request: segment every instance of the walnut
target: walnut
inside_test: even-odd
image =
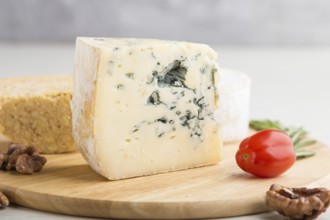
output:
[[[324,188],[317,188],[309,189],[304,187],[300,188],[291,188],[273,184],[267,192],[266,195],[267,204],[274,210],[283,215],[289,217],[293,219],[312,220],[317,218],[322,212],[325,212],[330,203],[330,191]]]
[[[6,165],[8,160],[8,155],[4,154],[1,152],[0,153],[0,168],[3,168],[5,163]]]
[[[6,170],[11,170],[16,169],[17,172],[25,174],[31,174],[34,172],[38,172],[42,170],[43,166],[47,161],[45,157],[39,155],[39,154],[36,147],[32,146],[27,146],[14,143],[10,145],[6,154],[2,153],[0,153],[0,168]]]
[[[9,201],[7,197],[0,191],[0,208],[1,208],[5,207],[9,205]]]

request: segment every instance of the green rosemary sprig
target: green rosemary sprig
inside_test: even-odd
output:
[[[295,128],[297,127],[287,127],[278,121],[266,120],[251,120],[249,124],[250,124],[250,128],[254,129],[254,130],[258,131],[266,129],[273,129],[280,130],[286,133],[291,137],[294,147],[296,154],[296,159],[300,159],[308,157],[315,155],[314,151],[307,150],[303,148],[314,144],[318,141],[314,140],[306,139],[308,132],[301,127]]]

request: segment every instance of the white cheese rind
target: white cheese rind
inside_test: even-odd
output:
[[[249,124],[249,112],[250,94],[250,90],[251,78],[247,74],[240,72],[228,69],[221,69],[221,80],[218,84],[218,88],[221,95],[219,98],[220,105],[218,110],[215,113],[215,119],[219,122],[221,129],[221,135],[224,143],[228,143],[237,141],[241,141],[243,139],[248,136]]]
[[[75,82],[72,103],[74,137],[81,152],[93,169],[108,179],[113,180],[179,170],[218,163],[220,156],[221,141],[219,135],[219,126],[213,118],[214,111],[217,107],[217,91],[215,87],[218,80],[217,54],[206,45],[181,42],[154,40],[90,38],[78,38],[76,46],[74,78]]]
[[[94,148],[94,121],[95,97],[96,89],[95,85],[98,69],[98,64],[100,61],[100,50],[91,47],[78,40],[76,43],[75,55],[74,78],[73,95],[71,103],[73,136],[78,148],[83,156],[92,168],[98,173],[102,173],[102,169],[100,169],[100,165],[96,159],[96,148]]]

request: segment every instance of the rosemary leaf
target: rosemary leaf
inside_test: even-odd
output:
[[[284,127],[280,124],[281,123],[277,121],[265,120],[261,121],[257,120],[251,120],[250,123],[250,127],[253,129],[257,130],[257,131],[265,129],[271,129],[282,130],[283,128]]]
[[[308,146],[313,145],[318,142],[315,140],[306,140],[308,141],[304,141],[297,143],[299,144],[294,145],[295,149],[298,150],[301,148]]]
[[[287,132],[289,136],[293,139],[299,138],[297,137],[301,134],[300,133],[303,129],[300,127],[296,128],[289,128]]]
[[[304,138],[305,137],[300,135],[298,136],[297,136],[293,138],[292,137],[293,144],[294,146],[300,143]]]
[[[302,159],[308,157],[314,156],[315,154],[315,152],[314,151],[300,150],[298,151],[296,151],[296,158],[298,159]]]

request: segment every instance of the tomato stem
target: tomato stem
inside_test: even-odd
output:
[[[243,156],[243,159],[248,160],[249,159],[249,155],[246,153],[245,153],[241,156]]]

